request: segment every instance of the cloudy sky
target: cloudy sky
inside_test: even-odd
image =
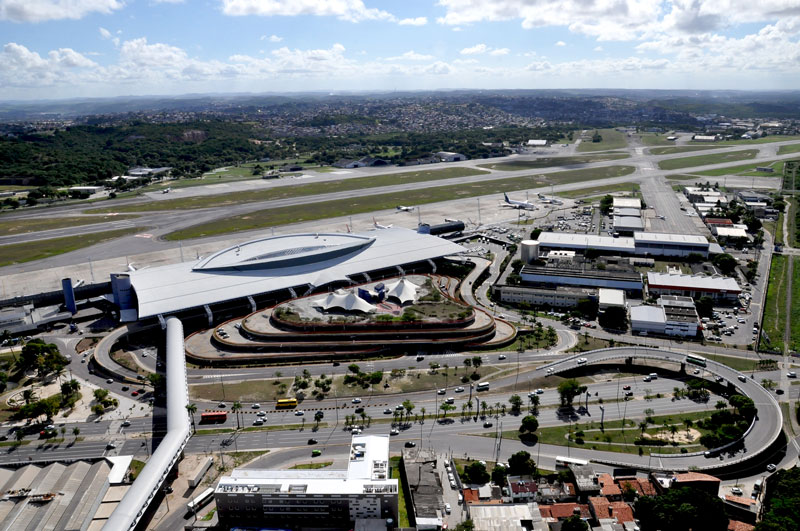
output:
[[[613,88],[734,89],[800,89],[800,0],[408,0],[401,2],[380,0],[0,0],[0,100],[214,92],[258,92],[467,88]]]

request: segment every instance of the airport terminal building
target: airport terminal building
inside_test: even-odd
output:
[[[163,320],[166,315],[180,315],[183,319],[197,317],[208,323],[255,311],[259,307],[269,306],[281,301],[306,295],[322,288],[334,289],[390,276],[402,275],[415,271],[436,271],[436,260],[464,252],[466,248],[445,239],[403,228],[392,228],[359,234],[327,233],[311,233],[261,238],[233,246],[197,260],[112,275],[113,299],[120,309],[120,319],[124,322],[153,319]]]

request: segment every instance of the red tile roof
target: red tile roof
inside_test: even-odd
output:
[[[741,497],[732,495],[726,495],[724,500],[747,506],[752,505],[756,505],[757,501],[750,498]]]
[[[513,494],[525,493],[536,493],[538,490],[538,485],[534,481],[526,480],[520,481],[510,481],[509,484]]]
[[[606,473],[599,475],[598,480],[601,485],[601,496],[621,496],[622,492],[619,486],[615,484],[611,475]]]
[[[707,481],[720,482],[719,478],[706,474],[695,472],[688,472],[675,475],[677,482],[686,482],[703,481]]]
[[[744,522],[733,520],[729,520],[728,531],[752,531],[755,527],[752,525]]]
[[[584,505],[573,503],[558,503],[550,505],[539,505],[540,512],[543,518],[551,517],[557,519],[566,519],[573,515],[576,507],[579,509],[582,518],[589,518],[591,517],[588,505]]]
[[[639,490],[640,494],[651,496],[656,496],[657,492],[654,486],[650,480],[646,478],[638,478],[637,481],[639,484],[641,490]]]
[[[610,502],[604,497],[590,497],[588,501],[594,513],[595,518],[600,519],[610,518]]]
[[[611,509],[612,515],[616,518],[619,523],[630,522],[634,522],[633,512],[631,506],[624,502],[620,501],[611,502]]]
[[[477,489],[470,489],[466,488],[462,490],[465,503],[479,503],[479,495]]]

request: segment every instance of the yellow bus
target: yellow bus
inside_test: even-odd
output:
[[[279,399],[276,404],[276,409],[287,408],[293,408],[297,406],[297,399],[293,398],[288,398],[286,399]]]

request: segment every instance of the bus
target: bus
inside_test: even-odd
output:
[[[200,423],[224,423],[227,419],[227,411],[204,411],[201,415]]]
[[[292,408],[296,407],[298,403],[296,398],[288,398],[286,399],[279,399],[276,404],[276,409],[288,408]]]
[[[189,513],[194,513],[207,504],[213,499],[215,490],[213,487],[210,487],[202,492],[202,493],[190,501],[187,505],[187,509]]]
[[[488,390],[490,385],[489,382],[479,382],[476,388],[478,390],[476,391],[481,391]]]
[[[588,461],[575,458],[566,457],[562,456],[557,456],[555,462],[556,470],[562,470],[567,468],[571,465],[585,466],[589,464]]]
[[[696,365],[703,367],[706,367],[707,365],[706,359],[703,357],[695,355],[686,355],[686,362],[691,364]]]

